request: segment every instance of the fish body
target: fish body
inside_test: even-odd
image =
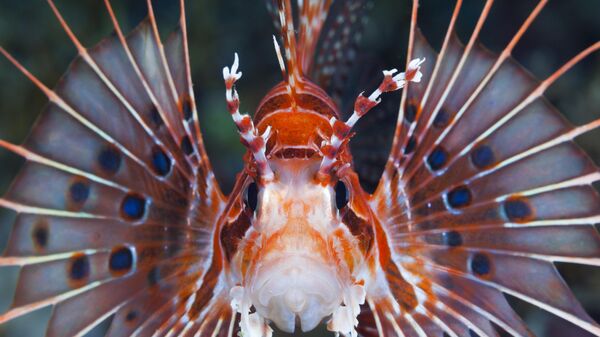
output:
[[[440,53],[431,48],[418,28],[419,0],[412,3],[407,65],[382,71],[376,89],[356,95],[350,112],[330,88],[347,65],[341,47],[350,46],[348,35],[358,26],[366,1],[266,1],[278,32],[273,42],[283,80],[272,88],[259,103],[253,117],[243,113],[236,84],[242,77],[240,57],[235,53],[232,65],[223,68],[224,102],[246,148],[244,164],[229,195],[222,193],[204,147],[192,83],[184,1],[178,28],[167,40],[161,40],[150,0],[147,19],[128,35],[123,34],[109,0],[103,1],[117,33],[90,49],[83,46],[51,0],[50,7],[80,53],[55,89],[48,88],[2,47],[0,52],[46,95],[50,102],[26,141],[19,146],[0,139],[0,147],[27,159],[23,169],[0,201],[0,205],[17,215],[0,267],[21,267],[12,306],[0,315],[0,325],[47,306],[53,307],[46,336],[81,336],[110,318],[106,336],[220,336],[271,337],[275,327],[286,332],[308,332],[323,324],[335,335],[353,336],[534,336],[503,295],[517,297],[567,321],[587,333],[600,337],[600,327],[584,310],[556,270],[555,261],[598,266],[600,238],[593,224],[598,222],[600,199],[592,184],[600,178],[597,167],[572,140],[600,125],[600,119],[577,127],[567,123],[542,96],[549,86],[579,61],[600,49],[598,41],[539,83],[510,57],[513,48],[547,3],[540,0],[501,54],[494,55],[476,43],[494,1],[487,0],[467,44],[459,42],[453,30],[463,1],[457,0]],[[355,125],[395,91],[402,91],[393,144],[375,192],[364,191],[350,148]]]

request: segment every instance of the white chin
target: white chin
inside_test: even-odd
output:
[[[275,323],[279,329],[290,333],[296,330],[296,321],[299,320],[301,330],[306,332],[315,328],[325,317],[330,316],[343,300],[343,291],[339,280],[335,278],[336,272],[332,266],[310,258],[296,255],[289,255],[283,258],[263,264],[257,270],[256,276],[249,288],[251,302],[261,316]]]

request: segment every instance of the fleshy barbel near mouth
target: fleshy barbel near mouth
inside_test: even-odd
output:
[[[254,278],[250,281],[249,288],[252,303],[259,314],[275,323],[281,330],[294,333],[296,321],[300,322],[302,332],[314,329],[325,318],[331,315],[335,308],[339,306],[343,297],[343,287],[339,280],[335,277],[334,266],[323,261],[309,256],[296,254],[285,254],[287,255],[259,263]]]

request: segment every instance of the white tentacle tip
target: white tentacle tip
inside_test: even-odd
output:
[[[235,52],[234,55],[234,62],[232,66],[232,73],[236,73],[239,66],[239,57],[237,52]]]
[[[406,79],[408,79],[408,81],[417,82],[417,83],[421,81],[423,73],[420,71],[421,65],[425,62],[426,58],[415,58],[409,62],[406,72]]]
[[[408,65],[408,69],[415,69],[421,66],[426,60],[426,58],[424,57],[422,58],[416,58],[411,60]]]
[[[233,79],[235,81],[239,80],[242,76],[242,72],[238,72],[239,62],[239,57],[237,53],[238,52],[234,53],[234,61],[231,67],[232,68],[226,67],[223,68],[223,77],[225,81]]]
[[[384,77],[385,76],[392,76],[399,71],[395,68],[394,69],[388,70],[383,70]]]

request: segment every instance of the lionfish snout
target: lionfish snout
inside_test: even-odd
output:
[[[326,317],[331,315],[340,304],[343,296],[342,291],[343,285],[336,276],[336,270],[322,261],[309,256],[291,255],[283,255],[275,261],[265,261],[257,270],[256,277],[249,286],[249,295],[257,313],[276,324],[279,329],[288,332],[293,332],[298,328],[305,332],[313,329]],[[296,326],[297,320],[300,326]]]
[[[346,233],[333,204],[333,188],[318,183],[314,178],[319,167],[320,160],[275,160],[271,160],[276,179],[262,186],[259,195],[259,205],[252,232],[247,237],[243,251],[237,260],[242,276],[240,284],[231,290],[232,304],[241,315],[241,325],[244,335],[268,336],[271,330],[268,324],[272,322],[281,330],[288,332],[313,330],[320,322],[327,321],[337,331],[349,332],[353,329],[355,318],[364,299],[363,286],[355,284],[348,264],[340,250],[340,240],[345,239],[341,233]]]
[[[241,329],[252,336],[268,336],[271,330],[267,323],[272,322],[280,329],[289,333],[299,330],[306,332],[312,330],[321,322],[326,321],[332,331],[347,333],[354,329],[356,317],[360,311],[360,304],[364,303],[364,287],[360,284],[355,284],[333,246],[331,236],[319,237],[317,233],[307,228],[307,224],[291,223],[271,236],[263,238],[257,259],[247,273],[245,281],[242,286],[234,287],[231,292],[234,307],[242,314]]]

